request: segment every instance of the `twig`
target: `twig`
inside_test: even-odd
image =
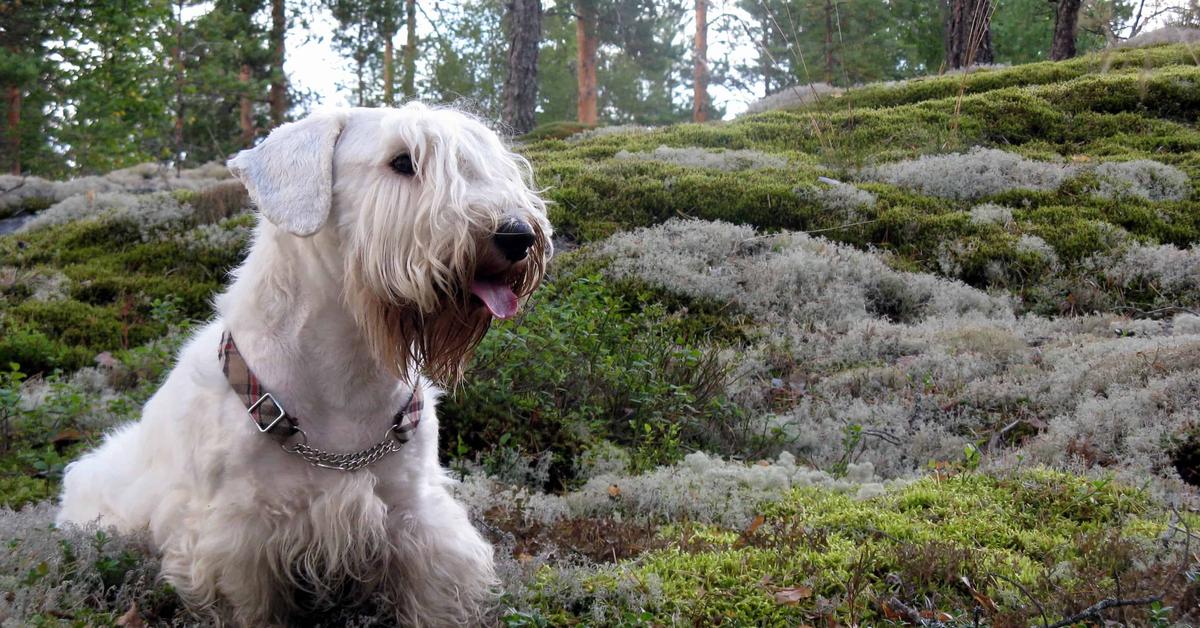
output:
[[[1124,600],[1110,598],[1102,600],[1077,614],[1064,619],[1046,628],[1065,628],[1088,618],[1101,619],[1101,613],[1105,610],[1111,608],[1151,604],[1162,600],[1161,594],[1147,597]]]
[[[1145,310],[1132,306],[1117,306],[1113,310],[1124,311],[1130,311],[1143,316],[1151,316],[1164,313],[1187,313],[1195,315],[1200,315],[1196,310],[1181,306],[1167,306],[1151,310]]]
[[[1037,608],[1042,618],[1042,624],[1043,628],[1046,628],[1048,620],[1044,608],[1041,604],[1025,587],[1015,580],[998,573],[993,573],[992,576],[999,578],[1017,587],[1026,597],[1030,599]]]
[[[901,440],[893,434],[879,430],[871,429],[864,429],[861,433],[865,436],[869,436],[874,437],[896,446],[901,445]]]
[[[1200,540],[1200,535],[1186,530],[1175,525],[1176,524],[1172,524],[1168,526],[1172,531],[1177,532],[1182,532],[1188,537],[1198,540]]]
[[[919,612],[900,601],[897,597],[893,596],[887,603],[889,607],[901,614],[907,622],[918,625],[933,628],[943,628],[947,625],[935,620],[927,619],[921,616]]]
[[[880,221],[877,219],[845,224],[833,227],[819,229],[815,230],[803,231],[801,233],[810,234],[821,233],[830,231],[834,231],[856,226],[871,224]]]

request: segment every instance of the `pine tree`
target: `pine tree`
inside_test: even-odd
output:
[[[503,91],[503,103],[502,120],[514,133],[526,133],[533,128],[537,101],[538,53],[541,40],[542,8],[540,0],[509,0],[506,5],[505,17],[509,42],[507,71]]]
[[[708,117],[708,95],[707,90],[708,82],[707,37],[708,26],[707,15],[707,0],[695,0],[695,13],[696,31],[693,49],[694,64],[693,77],[693,102],[692,121],[697,122],[705,122]]]
[[[990,23],[995,6],[992,0],[948,0],[945,37],[946,65],[951,68],[960,68],[978,64],[993,63]]]

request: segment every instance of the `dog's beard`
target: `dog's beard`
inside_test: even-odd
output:
[[[417,371],[442,386],[453,386],[460,382],[473,351],[486,334],[493,318],[487,307],[471,295],[470,286],[478,270],[475,255],[470,255],[462,266],[466,269],[448,284],[456,287],[450,290],[434,288],[435,306],[429,311],[422,311],[415,300],[394,301],[361,281],[362,275],[351,270],[348,296],[371,353],[381,366],[399,378],[407,380]],[[541,225],[532,221],[536,239],[526,260],[503,273],[501,280],[511,287],[519,301],[523,301],[542,283],[550,250]]]

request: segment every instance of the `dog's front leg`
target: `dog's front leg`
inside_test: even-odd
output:
[[[415,499],[414,507],[393,509],[390,524],[397,554],[393,569],[397,578],[389,585],[400,607],[401,618],[406,624],[435,626],[452,625],[478,625],[498,591],[498,582],[495,574],[493,548],[470,523],[465,507],[453,498],[443,485],[432,485]]]

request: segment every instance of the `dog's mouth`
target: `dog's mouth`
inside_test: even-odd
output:
[[[516,315],[522,297],[528,296],[540,279],[543,267],[544,244],[536,235],[536,228],[522,222],[512,221],[503,226],[501,230],[479,241],[474,274],[468,286],[473,302],[477,299],[482,307],[486,307],[491,316],[498,319],[509,319]]]
[[[512,317],[517,313],[519,306],[518,297],[512,286],[509,273],[500,273],[500,274],[476,276],[471,282],[469,291],[485,305],[493,317],[501,319],[507,319]]]

